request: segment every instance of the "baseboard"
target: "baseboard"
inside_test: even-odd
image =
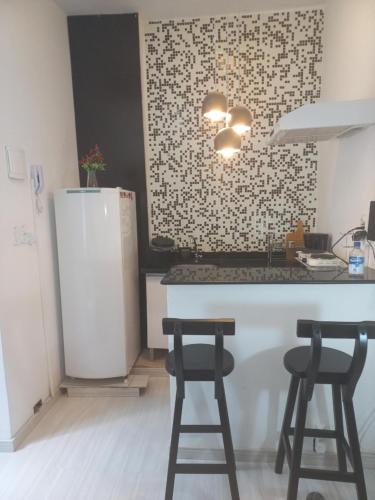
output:
[[[15,434],[13,437],[7,440],[0,440],[0,453],[7,452],[15,452],[19,447],[24,440],[56,402],[60,396],[60,392],[58,391],[55,396],[51,397],[44,401],[38,412],[33,415]]]
[[[276,457],[276,451],[272,450],[235,450],[236,461],[238,464],[251,465],[267,464],[274,465]],[[193,448],[181,447],[179,450],[179,458],[184,460],[222,462],[226,460],[222,449],[215,449]],[[335,453],[317,453],[309,451],[303,453],[303,463],[307,466],[315,467],[320,466],[335,468],[337,467],[337,460]],[[371,470],[375,470],[375,453],[363,452],[362,457],[364,468]]]

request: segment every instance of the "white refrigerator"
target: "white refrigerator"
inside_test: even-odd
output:
[[[63,333],[66,375],[71,377],[93,379],[124,377],[128,375],[140,351],[138,260],[135,193],[118,188],[59,189],[54,195],[63,325]]]

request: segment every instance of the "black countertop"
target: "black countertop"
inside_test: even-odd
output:
[[[375,283],[375,269],[366,268],[363,276],[354,277],[349,275],[347,269],[310,271],[301,264],[297,262],[294,263],[285,261],[275,262],[269,267],[266,263],[253,261],[245,264],[238,262],[232,265],[194,264],[188,264],[173,266],[160,282],[165,285],[210,284],[354,284]]]
[[[178,252],[158,252],[150,250],[148,258],[142,264],[140,270],[142,274],[154,274],[158,275],[167,273],[173,266],[183,264],[193,264],[194,260],[193,255],[186,259],[182,259]],[[233,265],[237,267],[249,262],[257,261],[266,259],[266,252],[250,251],[252,252],[200,252],[200,263],[213,263],[224,267],[227,265]]]
[[[141,274],[148,275],[165,275],[170,270],[171,266],[163,266],[165,267],[159,266],[148,266],[146,267],[141,267],[140,270]]]

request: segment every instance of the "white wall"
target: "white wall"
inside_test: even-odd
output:
[[[325,10],[324,64],[322,88],[322,100],[342,100],[375,98],[375,0],[330,0]],[[320,156],[318,180],[318,230],[331,232],[334,239],[350,228],[359,224],[361,216],[368,217],[369,201],[375,199],[375,127],[370,128],[342,139],[320,144]],[[345,250],[341,248],[341,254],[345,256]]]
[[[0,83],[0,213],[1,244],[0,275],[0,330],[9,402],[10,426],[0,429],[0,439],[12,436],[31,414],[25,403],[33,392],[45,396],[45,386],[52,394],[56,389],[62,376],[62,344],[54,220],[52,193],[57,188],[79,185],[77,165],[75,126],[68,37],[66,16],[52,0],[0,0],[0,64],[2,69]],[[43,164],[46,185],[42,198],[44,213],[31,215],[34,204],[28,181],[8,181],[3,147],[7,144],[24,148],[27,164]],[[37,234],[37,245],[30,247],[14,247],[12,229],[15,224],[26,224],[28,230]],[[0,403],[0,415],[4,407],[1,403],[7,403],[4,398]]]

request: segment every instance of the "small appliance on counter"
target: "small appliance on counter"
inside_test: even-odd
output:
[[[305,249],[316,250],[322,252],[326,252],[328,249],[329,235],[326,233],[304,233],[303,237]]]
[[[310,270],[333,270],[347,267],[345,262],[344,262],[333,254],[329,252],[323,252],[311,250],[306,249],[306,250],[297,251],[297,255],[296,259],[300,262],[307,268]]]
[[[158,237],[154,237],[151,241],[151,245],[150,246],[152,250],[159,252],[171,252],[175,250],[175,242],[172,238],[168,237],[160,236],[156,236]]]
[[[328,263],[327,261],[335,258],[335,256],[327,252],[329,243],[329,235],[326,233],[314,233],[304,232],[303,225],[303,221],[299,220],[297,223],[296,230],[287,234],[286,237],[286,255],[288,260],[293,260],[296,258],[303,263],[306,263],[308,258],[314,260],[311,264],[312,267],[324,267],[331,266],[337,262]],[[304,251],[304,261],[299,257]],[[316,257],[316,254],[320,254],[322,257]]]

